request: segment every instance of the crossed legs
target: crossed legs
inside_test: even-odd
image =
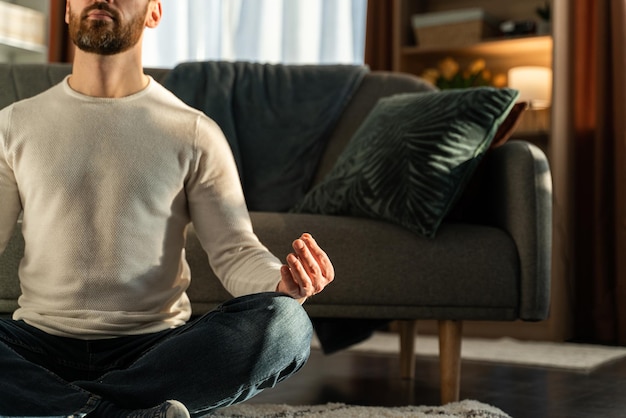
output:
[[[193,416],[201,416],[215,409],[244,401],[295,373],[308,359],[312,326],[302,307],[292,298],[276,293],[264,293],[233,299],[213,311],[182,327],[153,334],[98,341],[83,341],[51,336],[20,322],[0,321],[0,411],[0,416],[78,416],[99,417],[126,416],[132,410],[150,408],[172,398],[183,403]]]

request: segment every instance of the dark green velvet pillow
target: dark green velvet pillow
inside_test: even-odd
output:
[[[516,90],[480,87],[468,89],[448,90],[433,92],[400,94],[381,99],[357,131],[327,177],[310,191],[292,211],[323,214],[360,216],[392,221],[422,236],[434,237],[439,225],[463,190],[480,160],[490,145],[498,129],[514,105],[520,93]]]

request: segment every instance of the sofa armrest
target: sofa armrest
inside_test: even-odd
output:
[[[537,147],[526,141],[513,140],[491,151],[485,159],[483,190],[482,196],[486,197],[485,207],[492,225],[503,229],[508,232],[516,243],[519,255],[521,274],[521,283],[520,318],[526,320],[544,320],[548,315],[550,299],[552,232],[552,178],[546,155]]]

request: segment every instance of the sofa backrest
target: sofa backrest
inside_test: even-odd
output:
[[[426,91],[434,90],[434,87],[417,77],[407,74],[377,71],[373,71],[365,75],[359,87],[355,92],[330,134],[327,145],[315,174],[313,184],[317,183],[330,171],[336,160],[360,125],[380,98],[400,93]],[[63,80],[71,71],[71,64],[0,64],[0,109],[16,101],[30,97],[42,92]],[[148,68],[144,71],[160,83],[164,82],[169,72],[169,69]]]

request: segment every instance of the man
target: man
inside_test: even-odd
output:
[[[20,266],[21,296],[13,319],[0,322],[0,416],[175,417],[197,416],[246,399],[296,372],[307,360],[312,327],[300,303],[320,291],[335,278],[332,263],[308,233],[295,240],[283,266],[253,235],[233,157],[222,133],[212,120],[183,104],[141,70],[141,43],[144,27],[156,28],[162,16],[161,0],[67,0],[66,19],[76,50],[72,74],[60,84],[35,97],[0,110],[0,252],[4,249],[21,212],[26,253]],[[203,317],[190,323],[190,304],[185,292],[190,280],[183,249],[187,224],[193,225],[216,273],[235,298]]]

